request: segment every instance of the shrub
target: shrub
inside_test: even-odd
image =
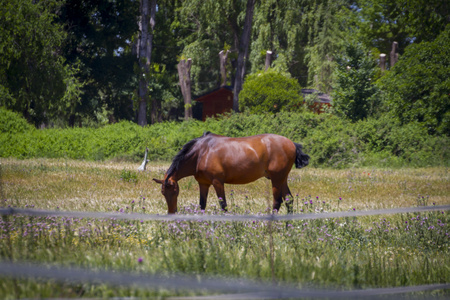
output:
[[[370,119],[356,123],[354,129],[359,141],[364,145],[364,160],[370,164],[376,163],[377,165],[396,166],[406,165],[411,166],[427,166],[436,165],[438,161],[445,162],[450,159],[448,150],[449,144],[449,139],[444,136],[439,137],[429,135],[426,129],[417,122],[401,125],[399,120],[394,119],[387,115],[377,119]]]
[[[243,88],[239,96],[241,110],[250,112],[254,114],[267,113],[269,112],[274,113],[282,111],[297,111],[302,108],[303,100],[301,92],[301,88],[297,80],[272,70],[267,70],[269,71],[252,74],[247,77],[244,83]]]
[[[27,131],[31,131],[35,128],[27,122],[20,114],[13,112],[5,108],[0,106],[0,133],[5,133],[9,134],[22,133]]]
[[[145,147],[149,148],[148,159],[170,161],[186,142],[202,135],[204,131],[209,131],[222,135],[237,137],[268,133],[276,133],[287,137],[296,142],[304,145],[304,151],[311,156],[310,165],[316,167],[330,167],[339,168],[362,165],[369,166],[421,166],[446,165],[450,162],[449,151],[449,139],[445,136],[430,136],[423,127],[416,123],[411,123],[400,127],[400,122],[387,116],[379,119],[370,119],[353,123],[349,120],[326,114],[316,115],[311,113],[279,112],[269,118],[263,114],[228,114],[216,119],[209,119],[205,122],[193,120],[186,122],[168,122],[142,127],[130,122],[123,122],[98,128],[78,128],[37,130],[32,127],[13,134],[0,132],[0,157],[34,158],[39,157],[83,159],[90,160],[105,160],[118,159],[138,162],[142,161]]]
[[[399,119],[402,124],[419,121],[431,134],[444,134],[449,135],[450,129],[450,79],[449,75],[450,59],[450,25],[432,42],[424,42],[417,44],[412,44],[408,46],[396,65],[384,76],[377,83],[383,92],[382,96],[384,100],[384,104],[393,116]]]
[[[311,165],[320,166],[318,165],[340,168],[355,164],[358,160],[359,154],[362,150],[357,137],[351,127],[349,121],[335,117],[325,119],[315,128],[311,131],[305,140],[305,149],[309,149],[308,153],[311,158]]]

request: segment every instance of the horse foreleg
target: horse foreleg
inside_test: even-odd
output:
[[[200,206],[201,210],[205,210],[207,202],[208,193],[210,185],[206,185],[202,184],[199,183],[200,195]]]
[[[227,206],[225,194],[224,185],[223,183],[217,180],[215,180],[214,179],[213,184],[214,187],[222,209],[226,211],[227,211]]]

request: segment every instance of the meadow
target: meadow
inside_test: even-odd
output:
[[[449,282],[450,276],[450,215],[448,210],[415,214],[403,214],[268,223],[264,221],[234,222],[151,222],[51,217],[4,216],[0,222],[0,260],[22,262],[26,261],[107,270],[123,270],[149,274],[168,274],[178,273],[288,283],[298,287],[316,286],[346,290],[372,288],[408,286]],[[162,177],[169,164],[162,162],[150,162],[144,172],[137,172],[138,163],[111,161],[98,162],[66,159],[26,159],[1,158],[1,207],[12,207],[50,210],[166,214],[167,207],[159,186],[150,179]],[[294,213],[346,211],[450,204],[450,173],[447,167],[413,168],[361,168],[331,169],[307,167],[301,170],[293,169],[289,177],[289,185],[293,195]],[[77,297],[147,297],[164,298],[169,296],[198,294],[198,291],[177,291],[165,289],[138,289],[118,287],[101,284],[62,284],[50,281],[1,278],[0,293],[2,299]],[[229,214],[270,214],[272,197],[270,182],[264,178],[248,185],[226,185]],[[206,211],[200,211],[198,205],[198,185],[192,177],[180,180],[179,211],[186,214],[221,214],[216,196],[211,189]],[[443,290],[428,293],[427,297],[447,297],[450,292]],[[285,214],[287,209],[283,206],[280,213]]]

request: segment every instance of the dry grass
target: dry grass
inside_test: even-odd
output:
[[[75,266],[165,274],[178,273],[227,276],[292,283],[300,287],[315,285],[348,289],[403,286],[444,283],[449,276],[449,213],[441,211],[421,214],[403,214],[309,221],[277,222],[270,226],[265,222],[210,223],[206,222],[151,222],[54,218],[32,218],[18,216],[14,218],[0,218],[0,259],[54,263]],[[136,172],[138,164],[114,162],[91,162],[57,159],[18,160],[1,159],[0,186],[1,206],[32,207],[39,209],[53,209],[91,211],[130,211],[151,213],[166,214],[167,207],[159,186],[152,181],[153,177],[162,178],[169,163],[150,163],[147,172]],[[289,186],[295,198],[294,210],[300,210],[304,201],[310,198],[330,210],[367,209],[416,206],[423,195],[430,205],[450,204],[449,170],[445,168],[405,169],[355,169],[337,170],[307,168],[291,172]],[[7,278],[0,282],[0,294],[9,299],[26,298],[61,298],[74,297],[107,298],[114,296],[148,298],[152,295],[169,295],[173,292],[123,289],[114,286],[76,285]],[[261,179],[251,184],[225,187],[230,211],[239,206],[238,212],[258,213],[266,210],[272,199],[269,180]],[[180,181],[179,208],[198,204],[198,186],[192,177]],[[207,210],[218,206],[217,198],[211,188]],[[445,290],[436,295],[449,295]]]
[[[166,202],[160,193],[160,187],[151,180],[154,177],[161,178],[170,164],[150,162],[146,172],[137,172],[137,164],[121,162],[93,162],[57,159],[41,159],[29,160],[1,159],[1,166],[2,199],[6,199],[7,205],[25,207],[26,205],[41,209],[54,209],[58,207],[65,210],[109,211],[130,208],[134,200],[134,211],[142,212],[142,206],[149,213],[166,213]],[[371,209],[416,206],[419,195],[428,197],[428,204],[436,203],[438,205],[450,204],[450,173],[448,168],[394,169],[348,169],[340,170],[307,168],[301,170],[293,169],[289,178],[289,186],[297,201],[301,201],[309,197],[330,203],[334,209],[346,210],[351,208],[362,209]],[[252,212],[263,212],[272,202],[270,181],[263,178],[251,184],[245,185],[226,185],[227,202],[231,209],[236,205]],[[198,185],[191,176],[180,181],[179,207],[198,203]],[[208,208],[218,204],[214,189],[210,188]],[[138,182],[127,182],[121,179],[124,169],[136,178]],[[342,200],[338,207],[338,198]]]

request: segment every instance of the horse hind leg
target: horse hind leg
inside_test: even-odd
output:
[[[281,190],[279,187],[274,186],[272,187],[273,197],[273,209],[274,213],[276,211],[278,212],[280,209],[281,205],[283,201]]]
[[[285,201],[285,204],[288,211],[288,213],[292,214],[293,212],[293,198],[290,190],[287,184],[287,180],[283,185],[282,192],[282,197]]]
[[[293,201],[290,190],[287,184],[287,179],[280,183],[273,180],[272,181],[273,203],[273,210],[279,211],[283,202],[284,200],[289,214],[293,212]]]
[[[281,182],[273,178],[273,175],[271,180],[272,184],[273,202],[273,209],[274,213],[276,211],[278,212],[280,210],[282,202],[283,202],[283,186]]]

